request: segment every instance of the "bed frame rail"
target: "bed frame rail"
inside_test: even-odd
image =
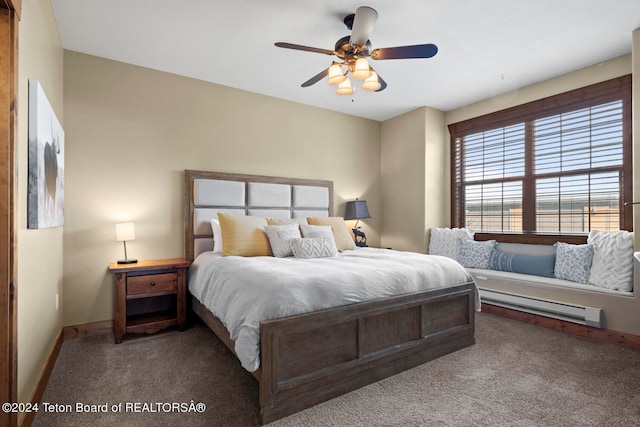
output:
[[[267,423],[452,352],[474,344],[474,285],[470,283],[454,287],[422,292],[386,299],[350,305],[261,323],[261,347],[260,418],[262,423]]]

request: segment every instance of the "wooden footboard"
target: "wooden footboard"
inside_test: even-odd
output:
[[[260,415],[262,423],[267,423],[444,355],[475,343],[474,332],[474,284],[467,284],[450,288],[440,289],[335,308],[261,323],[261,352]]]
[[[261,368],[253,374],[259,381],[260,422],[268,423],[444,355],[474,344],[475,318],[474,283],[427,291],[329,309],[270,321],[261,322]],[[222,322],[193,297],[192,309],[235,354],[233,342]]]

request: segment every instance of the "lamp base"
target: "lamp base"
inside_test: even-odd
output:
[[[367,243],[366,242],[366,237],[365,233],[359,230],[359,227],[352,229],[353,233],[355,237],[355,245],[358,247],[368,247]]]
[[[131,264],[139,262],[136,260],[138,259],[128,259],[124,260],[119,260],[118,259],[117,264]]]

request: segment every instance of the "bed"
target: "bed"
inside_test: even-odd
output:
[[[260,423],[267,423],[444,355],[474,344],[474,316],[477,304],[477,289],[469,275],[453,284],[388,296],[261,321],[258,328],[259,343],[258,366],[252,373],[259,383]],[[211,220],[220,212],[262,217],[283,218],[328,217],[333,216],[333,182],[325,181],[185,170],[184,177],[185,256],[192,261],[202,254],[195,266],[213,250]],[[196,296],[191,296],[192,309],[237,356],[236,345],[227,328]],[[366,257],[367,249],[350,255]],[[368,249],[375,256],[382,256],[374,249]]]

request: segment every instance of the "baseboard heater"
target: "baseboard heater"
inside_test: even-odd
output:
[[[479,288],[481,302],[497,306],[567,321],[594,327],[602,328],[603,320],[603,310],[599,308],[588,307],[555,302],[518,295],[490,290]]]

